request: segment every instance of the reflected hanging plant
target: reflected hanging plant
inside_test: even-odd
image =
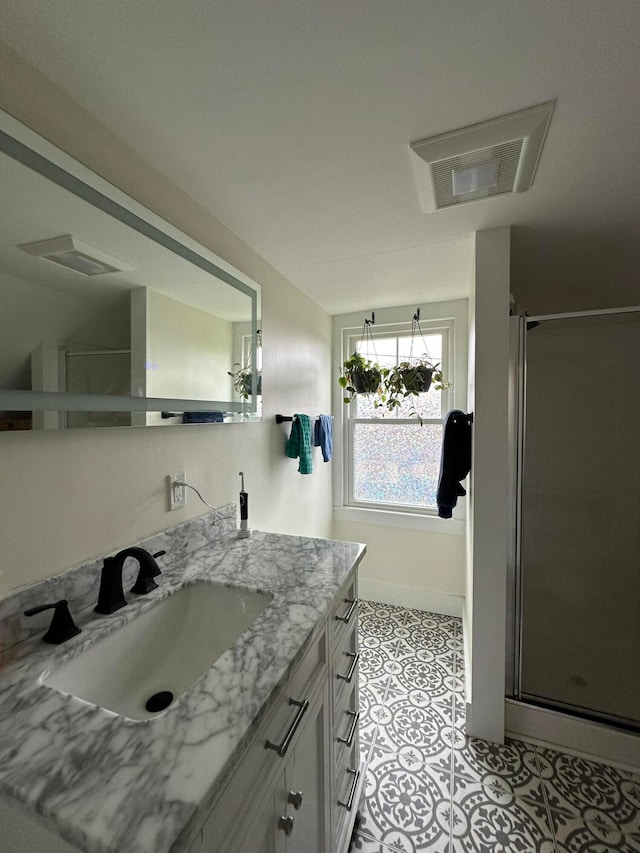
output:
[[[248,400],[252,394],[253,369],[252,365],[253,357],[253,346],[249,350],[245,364],[238,362],[233,362],[234,371],[226,371],[232,379],[233,388],[244,400]],[[262,347],[261,330],[256,330],[256,348],[257,366],[261,363],[259,356]],[[256,395],[262,395],[262,372],[258,368],[256,382]]]
[[[243,366],[238,362],[233,365],[236,370],[227,373],[232,379],[233,388],[243,399],[248,400],[252,393],[252,366]],[[257,373],[257,395],[262,395],[262,373]]]

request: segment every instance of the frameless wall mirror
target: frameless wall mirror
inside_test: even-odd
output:
[[[0,429],[46,429],[246,422],[260,419],[262,386],[261,382],[260,286],[8,115],[0,111],[0,176],[2,212],[0,230]]]

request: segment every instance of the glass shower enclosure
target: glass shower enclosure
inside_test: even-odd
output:
[[[640,731],[640,308],[530,318],[513,318],[512,370],[513,410],[514,534],[509,596],[511,603],[508,644],[507,694],[517,699]]]

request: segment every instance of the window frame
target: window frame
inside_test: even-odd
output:
[[[334,517],[338,520],[438,530],[442,532],[464,534],[465,502],[460,500],[451,520],[440,519],[437,515],[437,507],[422,507],[417,505],[359,501],[353,498],[353,440],[356,423],[370,423],[394,425],[417,423],[414,418],[361,418],[351,415],[357,403],[345,405],[342,400],[342,389],[338,387],[339,403],[336,396],[336,409],[334,442],[339,452],[333,458],[342,464],[336,466],[334,480]],[[442,418],[422,418],[425,424],[444,424],[447,412],[454,408],[466,408],[467,359],[467,300],[457,300],[446,303],[432,303],[421,306],[421,326],[426,338],[431,332],[444,332],[442,364],[445,380],[453,382],[453,387],[442,391]],[[376,322],[371,329],[374,339],[410,335],[411,325],[410,319],[416,306],[376,310]],[[353,351],[362,335],[362,315],[343,315],[334,319],[334,347],[338,355],[340,365]],[[414,348],[414,354],[420,355],[420,347]]]

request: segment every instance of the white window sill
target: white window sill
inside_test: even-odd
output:
[[[386,526],[400,528],[407,528],[452,535],[466,535],[466,522],[464,518],[443,519],[437,516],[426,515],[413,513],[344,506],[340,507],[334,506],[333,515],[334,520],[338,521]]]

